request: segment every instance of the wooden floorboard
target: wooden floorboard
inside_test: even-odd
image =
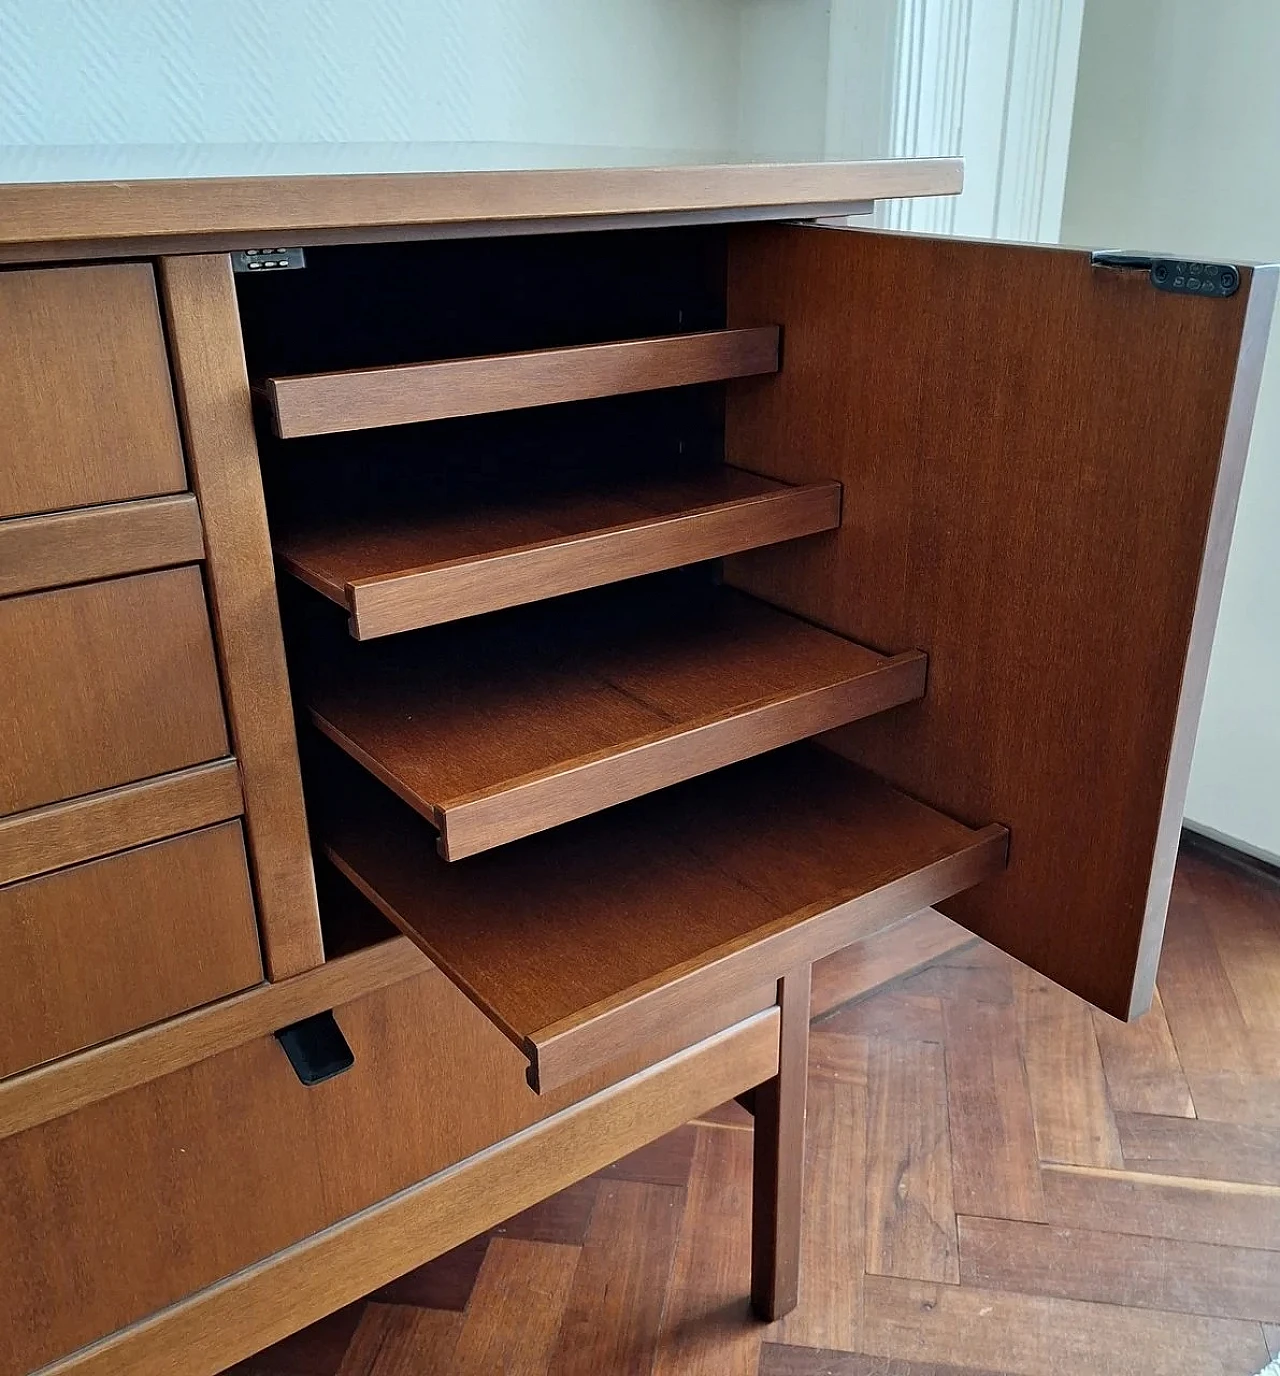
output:
[[[967,1214],[1038,1220],[1042,1215],[1039,1161],[1034,1120],[1016,1011],[1013,1006],[981,1003],[966,998],[945,1002],[944,1013],[954,1196],[957,1209]]]
[[[652,1367],[684,1204],[683,1187],[644,1183],[634,1180],[610,1180],[602,1183],[590,1230],[584,1242],[549,1370],[560,1376],[596,1376],[600,1373],[648,1373]]]
[[[1280,887],[1195,853],[1181,858],[1155,1005],[1131,1027],[1102,1016],[930,914],[885,935],[826,971],[811,1041],[807,1164],[800,1305],[782,1322],[762,1326],[747,1313],[752,1120],[738,1104],[725,1105],[236,1368],[238,1376],[425,1376],[438,1372],[525,1373],[536,1376],[1104,1376],[1253,1376],[1280,1346]]]
[[[1170,1310],[1228,1318],[1280,1321],[1280,1252],[1148,1236],[994,1219],[959,1218],[962,1281],[967,1285],[1149,1309]]]
[[[1101,1012],[1093,1012],[1094,1027],[1106,1079],[1108,1100],[1112,1110],[1189,1117],[1196,1113],[1188,1083],[1168,1023],[1158,990],[1150,1010],[1134,1023],[1126,1025]]]
[[[943,1047],[933,1042],[875,1041],[869,1063],[866,1168],[867,1273],[957,1284],[960,1279],[956,1238],[956,1216],[952,1195],[951,1145],[948,1124],[947,1082]]]

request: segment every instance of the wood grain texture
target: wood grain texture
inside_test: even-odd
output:
[[[242,801],[238,771],[233,760],[226,759],[27,811],[0,820],[0,885],[9,883],[221,821],[242,813]]]
[[[384,1303],[460,1312],[464,1310],[488,1247],[489,1235],[481,1234],[396,1278],[373,1293],[373,1300]],[[301,1335],[295,1335],[283,1344],[290,1349],[301,1340]],[[274,1360],[275,1348],[262,1355],[264,1360]],[[316,1324],[301,1334],[314,1331]],[[350,1308],[360,1309],[358,1303]]]
[[[590,606],[590,622],[577,599],[505,618],[360,650],[316,655],[303,691],[316,726],[440,830],[439,851],[448,860],[458,860],[796,741],[863,715],[920,697],[927,668],[923,655],[880,656],[725,589],[672,602],[656,593],[631,587]]]
[[[186,567],[0,600],[0,641],[7,651],[0,659],[0,699],[7,707],[0,725],[0,813],[12,813],[183,768],[228,754],[228,742],[208,617],[199,569]]]
[[[1016,964],[980,942],[935,963],[928,996],[903,993],[922,976],[901,980],[826,1019],[811,1032],[801,1303],[782,1323],[754,1326],[745,1312],[741,1204],[737,1173],[747,1159],[742,1151],[688,1151],[699,1130],[689,1126],[634,1155],[630,1169],[643,1182],[647,1170],[678,1200],[686,1187],[703,1217],[726,1219],[718,1240],[659,1280],[631,1315],[647,1331],[629,1351],[646,1372],[641,1352],[662,1352],[663,1369],[742,1370],[784,1376],[1045,1376],[1225,1372],[1243,1376],[1266,1364],[1266,1339],[1276,1346],[1280,1325],[1214,1317],[1250,1311],[1280,1294],[1272,1275],[1280,1249],[1280,1186],[1040,1162],[1044,1227],[990,1218],[965,1223],[972,1261],[989,1271],[986,1284],[940,1284],[866,1274],[861,1182],[867,1174],[867,1087],[883,1048],[861,1031],[922,1000],[951,1010],[981,994],[999,994],[990,1015],[1007,1020],[1015,1051],[1023,1038],[1010,980],[1004,988],[977,979]],[[1252,934],[1248,888],[1199,875],[1182,865],[1169,918],[1174,932],[1192,911],[1223,950]],[[596,1207],[590,1235],[600,1243],[592,1266],[606,1328],[617,1322],[610,1297],[631,1286],[636,1254],[645,1248],[630,1215],[610,1219]],[[352,1329],[340,1314],[332,1329],[269,1351],[237,1370],[234,1376],[329,1375],[338,1365]],[[945,1026],[913,1015],[878,1037],[945,1060],[946,1080],[971,1081],[992,1050],[984,1038],[949,1037]],[[904,1106],[880,1115],[873,1158],[909,1159],[920,1134],[908,1094],[882,1096]],[[401,1303],[461,1309],[479,1266],[472,1251],[451,1262],[452,1285],[396,1290]],[[700,1115],[701,1130],[747,1140],[752,1119],[735,1103]],[[549,1221],[573,1220],[580,1190],[609,1186],[606,1172],[532,1211]],[[1111,1024],[1114,1044],[1147,1045],[1144,1026]],[[1280,933],[1254,945],[1256,960],[1280,962]],[[482,1255],[491,1237],[515,1235],[515,1219],[473,1242]],[[1254,997],[1265,996],[1267,970],[1258,969],[1251,983]],[[564,1342],[556,1351],[571,1373],[581,1370]],[[1212,984],[1205,994],[1237,1002],[1235,991]],[[1022,1080],[1021,1058],[1014,1054],[1001,1066]],[[576,1241],[582,1233],[544,1229],[556,1241]],[[1102,1294],[1102,1300],[1060,1299],[1058,1292]],[[304,1367],[300,1358],[327,1342],[325,1354]],[[905,1206],[921,1182],[908,1170]],[[611,1370],[608,1360],[589,1360],[586,1370]],[[664,1214],[653,1244],[668,1240]],[[1235,1074],[1220,1066],[1203,1075]]]
[[[379,991],[429,968],[423,956],[407,939],[400,938],[333,960],[289,980],[266,984],[49,1065],[0,1081],[0,1138],[19,1133],[125,1091],[140,1087],[301,1019]]]
[[[721,1001],[741,998],[790,969],[921,907],[957,884],[974,883],[1003,863],[1004,833],[998,828],[975,833],[894,792],[827,751],[800,745],[454,866],[431,855],[427,824],[346,760],[334,753],[329,785],[333,793],[317,822],[327,852],[344,874],[439,965],[530,1058],[533,1084],[555,1085],[655,1034],[704,1036]]]
[[[948,1097],[953,1175],[953,1196],[957,1212],[1039,1221],[1043,1214],[1035,1123],[1019,1041],[1019,1022],[1012,1007],[959,1000],[943,1003],[948,1049]]]
[[[993,1219],[960,1218],[961,1276],[966,1285],[1094,1301],[1133,1308],[1189,1312],[1222,1317],[1274,1321],[1280,1314],[1280,1251],[1231,1246]]]
[[[1194,849],[1181,860],[1180,875],[1185,881],[1180,892],[1199,913],[1211,915],[1210,938],[1218,959],[1211,961],[1215,983],[1219,970],[1225,975],[1250,1044],[1262,1045],[1270,1033],[1280,1032],[1280,974],[1274,956],[1274,934],[1280,926],[1280,874],[1242,868]],[[1238,1068],[1264,1072],[1274,1068],[1255,1064]],[[1208,951],[1197,954],[1196,963],[1208,960]],[[1229,1067],[1219,1063],[1214,1069],[1224,1070]]]
[[[973,935],[933,909],[927,909],[894,926],[853,943],[816,963],[813,972],[813,1015],[817,1017],[951,952],[958,951],[975,943]]]
[[[580,1250],[576,1247],[540,1245],[498,1238],[491,1243],[474,1289],[449,1370],[459,1376],[485,1376],[496,1371],[516,1376],[540,1376],[547,1371],[571,1290]]]
[[[1122,1027],[1105,1014],[1094,1013],[1094,1028],[1105,1073],[1108,1097],[1113,1108],[1122,1111],[1189,1117],[1195,1116],[1190,1090],[1166,1018],[1158,990],[1149,1011],[1134,1022]]]
[[[1118,1305],[1001,1292],[996,1290],[867,1277],[866,1318],[861,1345],[864,1352],[925,1363],[932,1361],[988,1370],[1011,1370],[1022,1376],[1059,1376],[1067,1372],[1106,1372],[1108,1376],[1144,1376],[1156,1370],[1164,1376],[1237,1376],[1266,1363],[1266,1350],[1257,1323],[1185,1314],[1126,1309]]]
[[[1280,1127],[1163,1117],[1143,1114],[1116,1114],[1116,1121],[1126,1165],[1155,1174],[1204,1176],[1221,1180],[1280,1186]]]
[[[1151,1174],[1134,1169],[1112,1170],[1045,1164],[1042,1175],[1046,1222],[1140,1236],[1174,1238],[1187,1241],[1273,1250],[1280,1250],[1280,1186],[1247,1184],[1221,1180]]]
[[[1091,1011],[1081,1000],[1021,966],[1014,971],[1015,996],[1024,1061],[1040,1160],[1103,1167],[1119,1167],[1123,1161],[1109,1099]]]
[[[433,625],[832,529],[840,520],[839,484],[784,485],[735,468],[722,467],[681,479],[641,478],[577,484],[568,492],[508,497],[420,510],[333,511],[274,533],[274,546],[282,568],[349,610],[352,634],[359,640]]]
[[[727,414],[727,457],[783,480],[839,479],[851,495],[838,537],[736,557],[729,580],[831,628],[887,651],[917,646],[931,654],[930,695],[918,711],[844,732],[838,748],[905,789],[970,820],[997,816],[1018,837],[1007,877],[947,909],[959,921],[1068,988],[1123,1018],[1143,1012],[1151,994],[1185,786],[1189,732],[1193,732],[1275,281],[1271,270],[1245,271],[1246,288],[1228,302],[1193,300],[1153,290],[1141,275],[1095,270],[1082,252],[805,228],[739,228],[730,239],[729,324],[783,323],[787,365],[775,379],[735,385]]]
[[[211,597],[234,749],[242,771],[246,824],[268,976],[278,980],[320,964],[323,954],[266,519],[230,260],[217,255],[162,260],[161,281],[187,452],[204,525]]]
[[[786,973],[778,983],[778,1004],[781,1019],[778,1075],[755,1088],[751,1101],[754,1121],[751,1226],[751,1300],[754,1314],[769,1323],[793,1311],[798,1300],[804,1187],[806,1101],[810,1006],[810,965],[804,965]]]
[[[0,273],[0,375],[6,380],[0,399],[0,449],[6,456],[0,475],[0,518],[181,491],[186,483],[152,270],[147,264],[128,264]]]
[[[687,1183],[697,1134],[691,1124],[682,1128],[614,1163],[601,1173],[608,1178],[684,1187]],[[704,1119],[717,1114],[725,1106],[717,1106],[700,1116]],[[751,1119],[747,1116],[747,1127]]]
[[[276,1253],[135,1326],[49,1367],[49,1376],[117,1376],[126,1359],[130,1376],[167,1376],[177,1365],[189,1376],[208,1376],[424,1261],[428,1255],[443,1251],[684,1121],[709,1104],[722,1101],[777,1072],[778,1014],[772,1010],[568,1106],[507,1140],[350,1217],[341,1224]],[[746,1271],[740,1215],[735,1212],[730,1226]],[[472,1062],[469,1087],[494,1082]],[[434,1119],[444,1097],[413,1109]],[[19,1370],[32,1360],[20,1350],[16,1358],[6,1351],[3,1357]],[[35,1347],[30,1332],[6,1333],[2,1337]],[[740,1141],[749,1170],[750,1144],[744,1134],[722,1133]],[[296,1202],[299,1178],[293,1173],[291,1188],[281,1192]],[[83,1313],[63,1319],[86,1327]],[[70,1345],[70,1334],[62,1335],[62,1351]],[[434,1006],[428,990],[423,1012]],[[298,1158],[296,1141],[286,1159]],[[328,1082],[335,1088],[350,1076]],[[404,1103],[417,1102],[409,1090]],[[330,1139],[344,1128],[328,1129]],[[359,1113],[351,1120],[368,1124]],[[503,1086],[518,1084],[503,1076]]]
[[[742,1226],[751,1205],[752,1143],[747,1134],[719,1128],[699,1128],[691,1181],[677,1243],[669,1297],[653,1367],[653,1376],[755,1376],[759,1349],[758,1327],[750,1321],[747,1298],[750,1286],[749,1249],[743,1245]]]
[[[945,1059],[940,1044],[873,1041],[868,1076],[866,1210],[867,1245],[865,1269],[872,1274],[957,1284],[960,1278],[952,1179]]]
[[[656,1340],[684,1204],[682,1188],[633,1180],[602,1180],[590,1228],[583,1245],[548,1370],[563,1376],[594,1376],[602,1371],[624,1376],[647,1376],[655,1356]]]
[[[459,1369],[452,1363],[461,1323],[456,1315],[404,1306],[372,1303],[365,1307],[358,1326],[344,1355],[336,1376],[448,1376]]]
[[[593,1177],[578,1182],[516,1214],[493,1230],[495,1235],[527,1241],[579,1246],[584,1242],[597,1198],[598,1183]]]
[[[1228,978],[1209,921],[1209,910],[1196,899],[1192,883],[1183,883],[1172,897],[1169,933],[1160,973],[1162,1005],[1178,1051],[1179,1061],[1186,1073],[1231,1071],[1250,1072],[1254,1067],[1252,1039],[1232,984]],[[1183,871],[1193,877],[1199,863],[1194,859]]]
[[[1218,1072],[1195,1072],[1187,1079],[1197,1118],[1209,1120],[1250,1123],[1280,1128],[1280,1087],[1273,1075],[1229,1070]]]
[[[942,1044],[945,1040],[941,998],[900,992],[896,989],[889,989],[858,1001],[829,1015],[819,1024],[824,1032],[890,1041],[921,1042]]]
[[[867,1101],[865,1075],[860,1083],[830,1071],[832,1057],[820,1061],[811,1038],[811,1073],[807,1096],[805,1184],[801,1236],[798,1306],[770,1331],[778,1341],[806,1347],[855,1348],[861,1317],[861,1287],[866,1259],[864,1191],[858,1188],[867,1168]],[[831,1038],[829,1033],[824,1039],[829,1053]]]
[[[623,216],[824,205],[830,207],[884,197],[957,194],[962,184],[962,161],[948,158],[764,165],[472,172],[342,176],[303,176],[12,185],[0,189],[0,245],[80,246],[78,252],[131,242],[144,251],[146,240],[185,239],[188,253],[202,242],[213,248],[262,245],[264,235],[274,244],[291,231],[302,232],[301,242],[315,242],[318,230],[350,231],[353,242],[368,241],[367,230],[384,227],[450,225],[556,219],[577,221]]]
[[[0,889],[0,967],[6,971],[6,996],[0,1003],[0,1077],[159,1021],[261,981],[262,967],[240,824],[231,820],[202,831],[153,844]]]
[[[196,499],[188,493],[64,512],[0,521],[0,597],[197,561],[204,556],[204,544]]]
[[[748,329],[713,331],[325,373],[267,378],[263,386],[276,434],[283,439],[399,425],[710,382],[777,372],[779,334],[775,325]]]
[[[1013,1376],[1009,1371],[998,1372],[931,1361],[913,1362],[890,1357],[871,1356],[845,1351],[799,1347],[767,1343],[762,1346],[759,1376]]]
[[[898,986],[904,995],[915,997],[939,997],[954,1002],[968,1001],[987,1004],[1010,1005],[1014,1003],[1014,986],[1021,967],[1001,951],[983,941],[977,941],[963,949],[945,954],[922,969],[903,978]]]

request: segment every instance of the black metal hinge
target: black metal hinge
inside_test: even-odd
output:
[[[232,253],[233,271],[237,273],[249,273],[280,270],[300,269],[305,267],[305,253],[301,247],[238,250]]]
[[[278,1030],[275,1035],[303,1086],[317,1085],[346,1071],[354,1064],[354,1055],[339,1027],[331,1010],[317,1014]]]
[[[1091,256],[1092,267],[1109,269],[1147,271],[1152,285],[1161,290],[1172,293],[1223,298],[1232,296],[1240,287],[1240,272],[1234,265],[1159,257],[1148,254],[1123,251],[1094,251]]]

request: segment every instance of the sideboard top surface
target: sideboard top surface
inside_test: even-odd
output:
[[[957,194],[962,186],[962,162],[955,158],[803,163],[628,163],[627,150],[522,148],[516,145],[500,156],[484,145],[419,146],[415,157],[368,157],[354,163],[338,150],[328,163],[311,151],[304,159],[196,158],[157,155],[161,150],[106,150],[105,166],[122,174],[117,180],[82,180],[79,175],[96,164],[87,157],[0,159],[0,258],[11,261],[149,252],[207,251],[531,227],[582,227],[680,220],[781,218],[855,213],[877,199]]]

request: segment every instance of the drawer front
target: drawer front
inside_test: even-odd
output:
[[[227,754],[228,741],[200,570],[190,566],[0,601],[0,703],[0,815],[157,775]]]
[[[262,967],[241,826],[232,821],[0,889],[0,968],[5,971],[6,997],[0,1001],[0,1075],[6,1075],[152,1023],[260,982]]]
[[[5,1322],[0,1325],[0,1376],[28,1371],[203,1287],[467,1156],[641,1068],[653,1059],[647,1052],[551,1094],[537,1096],[525,1085],[525,1060],[438,971],[431,969],[337,1010],[337,1019],[356,1057],[351,1070],[309,1090],[299,1083],[274,1038],[269,1035],[0,1142],[0,1292],[5,1298]]]
[[[152,269],[146,263],[0,272],[0,377],[5,381],[0,393],[0,518],[179,491],[187,486]]]

